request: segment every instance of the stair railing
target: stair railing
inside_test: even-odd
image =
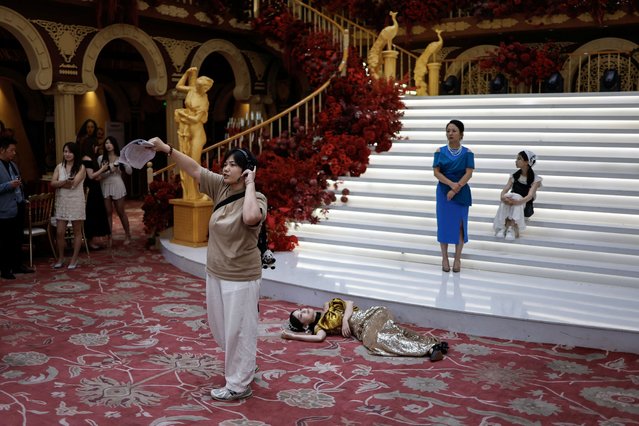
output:
[[[264,141],[269,140],[279,135],[284,131],[292,129],[295,117],[307,128],[315,122],[323,107],[325,94],[334,77],[345,72],[349,45],[349,33],[330,17],[298,0],[289,0],[289,9],[294,17],[310,24],[315,31],[326,31],[332,34],[335,43],[342,48],[342,59],[335,74],[327,81],[312,93],[289,108],[257,125],[233,135],[202,150],[202,164],[209,166],[223,157],[224,153],[231,149],[238,147],[246,147],[261,153]],[[147,171],[147,186],[155,179],[168,180],[175,167],[174,163],[156,171],[152,171],[152,166],[150,162]]]
[[[371,30],[341,15],[333,15],[333,19],[343,28],[349,31],[350,45],[356,49],[361,57],[366,60],[368,53],[378,36],[378,34]],[[399,46],[393,44],[393,49],[399,53],[397,61],[395,80],[410,87],[416,87],[414,79],[413,72],[418,55],[415,54]]]

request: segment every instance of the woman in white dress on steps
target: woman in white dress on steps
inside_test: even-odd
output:
[[[532,167],[536,162],[537,156],[531,151],[525,150],[518,153],[515,164],[518,170],[511,175],[507,183],[502,190],[500,196],[500,205],[494,219],[493,227],[496,237],[503,238],[510,241],[515,240],[526,227],[526,221],[534,213],[533,206],[533,202],[536,196],[536,192],[541,186],[542,182],[542,178],[533,171]]]

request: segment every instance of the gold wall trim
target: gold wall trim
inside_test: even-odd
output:
[[[34,90],[45,90],[52,86],[53,78],[53,70],[51,58],[47,47],[42,37],[35,27],[22,15],[4,6],[0,6],[0,26],[10,32],[19,42],[25,51],[30,65],[30,71],[26,78],[27,83],[30,88]]]

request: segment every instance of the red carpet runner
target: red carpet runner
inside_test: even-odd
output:
[[[607,426],[639,423],[639,357],[633,354],[478,338],[435,330],[426,330],[449,342],[451,349],[443,361],[432,363],[425,359],[371,357],[357,341],[334,337],[319,345],[280,340],[278,331],[294,305],[287,302],[262,300],[258,363],[260,368],[253,385],[254,397],[244,401],[228,403],[214,402],[208,395],[211,388],[223,385],[223,357],[210,335],[205,319],[204,282],[169,266],[157,251],[145,250],[139,203],[130,203],[129,214],[137,239],[127,248],[116,240],[112,254],[105,250],[91,252],[91,265],[83,253],[81,266],[74,271],[50,269],[50,259],[39,258],[36,274],[20,275],[16,281],[0,280],[0,424],[5,425],[322,425],[429,425],[582,424]],[[118,227],[115,238],[123,233]]]

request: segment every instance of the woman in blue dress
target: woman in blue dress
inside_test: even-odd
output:
[[[450,271],[450,266],[448,258],[448,244],[456,244],[453,266],[453,272],[459,272],[461,268],[461,256],[464,243],[468,242],[468,217],[469,207],[472,203],[471,191],[468,182],[472,176],[474,166],[474,153],[460,144],[464,133],[464,124],[458,120],[451,120],[446,127],[446,132],[448,144],[440,148],[435,152],[433,165],[434,175],[439,181],[437,186],[436,193],[437,239],[440,244],[442,256],[442,269],[445,273]]]

